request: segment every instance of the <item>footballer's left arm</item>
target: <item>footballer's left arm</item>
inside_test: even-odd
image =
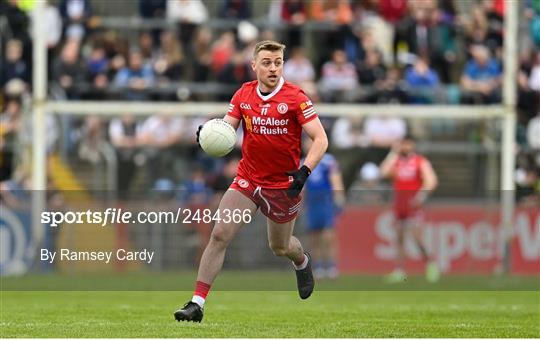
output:
[[[423,205],[430,195],[436,188],[438,184],[438,180],[437,176],[430,163],[430,162],[424,159],[420,165],[420,169],[422,181],[422,186],[420,190],[416,195],[413,203],[417,206]]]
[[[312,144],[306,156],[304,163],[312,172],[322,158],[326,151],[328,147],[328,139],[324,128],[321,123],[318,117],[302,125],[302,127],[307,134],[312,140]]]
[[[421,190],[431,192],[437,188],[438,184],[438,179],[436,174],[434,170],[429,161],[425,160],[421,163],[420,168],[422,180],[422,186]]]

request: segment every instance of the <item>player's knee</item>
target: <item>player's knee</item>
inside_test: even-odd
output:
[[[217,245],[224,246],[228,245],[230,238],[228,234],[223,228],[215,227],[212,232],[210,240],[213,244]]]
[[[287,247],[280,245],[276,245],[271,243],[270,246],[270,247],[272,251],[275,256],[286,256],[288,251]]]

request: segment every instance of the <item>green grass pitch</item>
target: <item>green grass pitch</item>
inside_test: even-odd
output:
[[[202,324],[180,323],[173,320],[173,311],[191,297],[191,291],[27,291],[14,291],[18,281],[24,283],[25,278],[15,279],[3,279],[0,310],[0,337],[165,337],[420,337],[540,337],[540,293],[538,289],[518,291],[504,290],[465,291],[461,290],[389,290],[337,291],[328,289],[340,287],[322,283],[309,300],[301,301],[295,291],[237,291],[217,290],[210,293]],[[244,278],[242,273],[227,273],[223,281]],[[164,277],[151,274],[156,283]],[[48,280],[61,280],[61,277],[53,276]]]

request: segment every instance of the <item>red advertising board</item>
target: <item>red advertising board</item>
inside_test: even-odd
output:
[[[496,206],[466,205],[438,205],[425,208],[425,217],[422,224],[423,238],[429,252],[433,255],[442,271],[448,273],[491,273],[500,268],[503,257],[505,235],[510,228],[503,228],[500,223],[500,210]],[[339,252],[339,264],[342,271],[347,273],[369,273],[377,274],[390,272],[395,266],[394,260],[396,253],[393,212],[386,207],[376,206],[354,206],[347,209],[341,214],[337,222],[337,229],[340,247]],[[511,232],[511,272],[522,274],[540,274],[540,208],[517,208]],[[405,252],[408,259],[405,264],[405,269],[410,272],[422,272],[424,267],[420,254],[411,237],[407,236],[406,241]]]

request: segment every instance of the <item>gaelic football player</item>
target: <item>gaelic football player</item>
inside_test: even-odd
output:
[[[423,214],[422,207],[432,191],[436,188],[438,182],[437,177],[430,163],[426,158],[415,151],[415,143],[413,137],[408,135],[398,144],[394,147],[382,163],[380,168],[382,176],[393,178],[395,227],[397,236],[397,266],[393,272],[386,277],[388,282],[398,282],[407,280],[403,265],[405,258],[404,248],[406,231],[411,233],[426,264],[426,276],[429,281],[433,282],[438,280],[440,275],[436,264],[430,256],[422,240],[422,232]]]
[[[317,165],[327,149],[328,143],[327,137],[311,101],[299,87],[282,79],[285,45],[272,41],[260,41],[255,47],[251,66],[256,75],[257,80],[245,83],[232,97],[227,114],[223,119],[237,129],[241,123],[244,133],[242,149],[242,158],[238,166],[236,178],[223,196],[218,208],[220,212],[239,210],[254,214],[259,207],[267,219],[267,230],[269,245],[275,255],[285,257],[291,260],[296,273],[298,291],[301,298],[306,299],[310,296],[314,288],[314,280],[311,268],[310,257],[304,250],[298,239],[292,235],[297,214],[301,204],[301,191],[310,173]],[[227,247],[236,234],[245,223],[245,219],[237,223],[231,220],[216,220],[210,240],[203,254],[199,267],[195,289],[192,299],[173,314],[178,321],[202,321],[205,301],[215,279],[222,267]],[[302,165],[300,163],[302,130],[312,139],[312,145]]]

